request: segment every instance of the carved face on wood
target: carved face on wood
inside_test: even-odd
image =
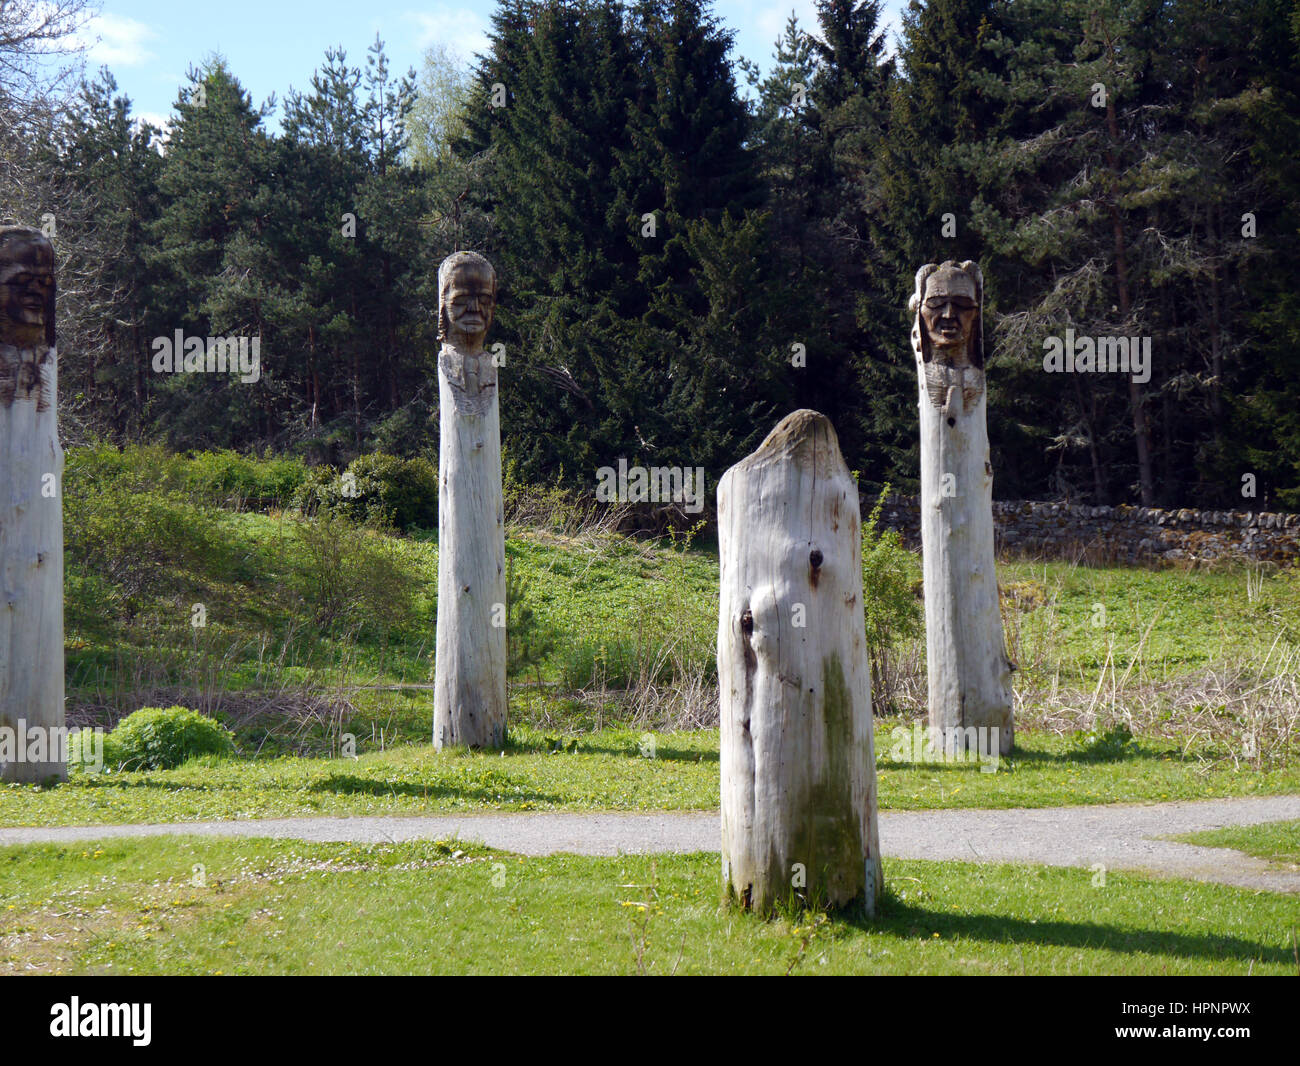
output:
[[[947,261],[939,265],[927,264],[916,273],[916,288],[908,307],[917,314],[913,335],[914,344],[918,344],[922,361],[928,363],[935,361],[955,367],[972,367],[983,370],[982,303],[983,278],[977,263]]]
[[[439,270],[440,287],[440,339],[474,352],[480,350],[492,321],[496,303],[497,285],[495,271],[485,258],[475,253],[457,253],[444,261]]]
[[[967,353],[978,313],[977,295],[974,281],[963,271],[942,268],[929,278],[920,312],[930,346],[942,360],[960,364],[968,361]]]
[[[42,345],[53,346],[53,308],[55,288],[53,247],[39,231],[15,228],[0,229],[0,342],[22,348],[34,348]]]

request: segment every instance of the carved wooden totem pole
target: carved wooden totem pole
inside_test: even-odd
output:
[[[730,899],[763,914],[796,895],[838,906],[858,900],[870,914],[882,889],[869,669],[865,641],[860,518],[857,485],[844,463],[832,424],[818,412],[800,409],[781,421],[755,452],[727,471],[718,487],[720,596],[717,657],[720,695],[722,850],[723,878]]]
[[[55,288],[53,247],[38,230],[5,226],[0,229],[0,722],[9,743],[0,745],[0,780],[30,782],[65,778],[64,701],[62,485],[64,458],[57,431],[57,360],[54,323]]]
[[[908,307],[916,314],[911,338],[919,376],[921,479],[921,522],[927,651],[929,724],[932,741],[953,752],[972,750],[1009,754],[1013,740],[1011,664],[1005,648],[995,568],[992,505],[992,468],[989,460],[982,320],[983,279],[977,263],[926,264],[916,273],[916,287]]]
[[[485,258],[475,253],[459,252],[445,259],[439,270],[439,337],[443,343],[438,362],[440,410],[439,548],[433,740],[435,747],[500,747],[505,741],[507,709],[506,664],[506,588],[497,368],[482,346],[493,317],[497,288],[495,270]]]

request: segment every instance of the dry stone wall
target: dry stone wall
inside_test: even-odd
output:
[[[1110,507],[1031,501],[993,502],[996,544],[999,552],[1024,553],[1050,557],[1072,557],[1083,551],[1092,558],[1125,562],[1204,562],[1232,560],[1294,564],[1300,560],[1300,515],[1280,513],[1154,509],[1125,505]],[[881,525],[899,531],[909,547],[920,547],[920,509],[918,496],[888,496],[882,509]],[[863,498],[863,513],[869,513],[876,501]]]

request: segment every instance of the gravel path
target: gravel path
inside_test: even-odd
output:
[[[1300,818],[1300,795],[1153,804],[1032,809],[883,812],[880,818],[882,851],[887,857],[986,862],[1025,862],[1088,868],[1100,863],[1108,870],[1142,871],[1251,888],[1300,893],[1300,870],[1284,870],[1239,852],[1158,840],[1157,836]],[[422,816],[326,817],[109,826],[0,828],[0,846],[168,835],[283,838],[325,842],[383,842],[459,838],[530,856],[567,852],[589,855],[628,853],[718,851],[720,834],[719,815],[715,812],[610,813],[561,812]]]

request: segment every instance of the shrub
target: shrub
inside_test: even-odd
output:
[[[114,748],[114,755],[124,770],[146,770],[171,769],[196,756],[207,755],[228,755],[234,752],[233,735],[217,722],[195,711],[178,706],[167,708],[143,708],[124,718],[110,734]]]
[[[541,687],[541,665],[554,649],[556,634],[551,626],[543,624],[534,610],[529,594],[531,581],[515,569],[512,559],[507,554],[507,674],[514,677],[530,667],[535,675],[539,691]]]
[[[1130,747],[1134,735],[1125,723],[1119,723],[1104,731],[1097,729],[1076,732],[1073,738],[1079,750],[1081,758],[1099,761],[1112,761],[1121,760],[1136,749]]]
[[[403,560],[395,544],[327,509],[298,524],[294,576],[290,590],[309,608],[314,624],[324,632],[364,631],[378,634],[409,629],[417,618],[416,596],[424,582]]]
[[[68,766],[70,772],[95,772],[96,753],[102,758],[102,770],[110,771],[124,764],[120,746],[111,733],[102,733],[102,748],[97,752],[98,745],[89,729],[83,729],[71,734],[68,746]]]
[[[196,506],[264,510],[289,503],[308,476],[309,469],[300,459],[245,456],[231,450],[201,451],[179,456],[158,445],[132,445],[120,450],[109,444],[68,449],[66,483],[85,492],[117,486],[132,492],[155,492],[174,496]]]
[[[151,603],[160,597],[197,594],[208,576],[233,572],[237,567],[225,530],[226,520],[220,513],[195,506],[173,493],[134,488],[126,479],[118,479],[92,489],[83,482],[68,482],[64,511],[66,557],[69,574],[67,609],[70,623],[95,628],[106,615],[130,623]]]
[[[262,510],[289,503],[308,476],[308,468],[300,460],[289,458],[259,458],[243,456],[231,450],[195,452],[180,461],[182,482],[193,498],[202,503],[241,510],[247,507]]]
[[[922,631],[922,608],[914,590],[920,574],[916,559],[904,546],[897,531],[879,529],[880,513],[891,486],[885,485],[871,512],[862,525],[862,547],[865,625],[872,678],[873,705],[877,713],[889,713],[896,710],[896,686],[891,661],[892,651],[903,643],[919,636]]]
[[[406,531],[418,528],[433,529],[437,526],[438,480],[436,468],[424,458],[404,459],[380,453],[373,453],[356,458],[341,475],[330,467],[318,468],[304,479],[294,498],[295,507],[308,517],[323,509],[360,523],[381,521],[391,523],[395,528]]]

